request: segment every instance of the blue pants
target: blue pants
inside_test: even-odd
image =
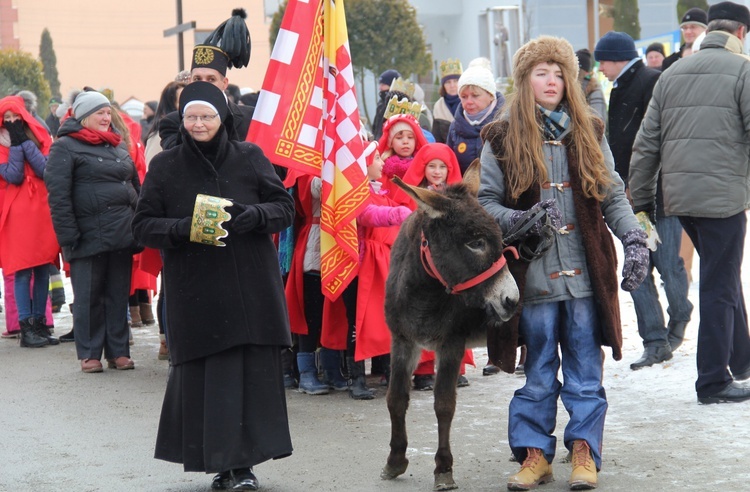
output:
[[[601,349],[601,331],[593,297],[557,302],[525,305],[521,314],[519,329],[527,348],[527,356],[525,364],[526,384],[514,394],[510,404],[509,419],[509,441],[511,449],[519,462],[523,462],[527,453],[526,448],[537,448],[542,450],[548,462],[552,463],[556,450],[556,440],[555,433],[558,395],[570,416],[564,435],[565,446],[570,450],[575,440],[585,440],[591,449],[598,470],[601,466],[601,450],[605,417],[608,406],[605,391],[602,386],[603,366],[603,353]],[[562,352],[563,385],[558,379],[560,360],[558,344]]]
[[[683,260],[679,255],[681,240],[682,228],[678,217],[664,217],[657,220],[656,229],[662,241],[655,252],[651,252],[649,273],[640,286],[631,293],[637,317],[639,335],[642,337],[644,347],[654,346],[658,347],[667,345],[668,332],[653,275],[654,266],[660,273],[668,303],[667,311],[671,322],[689,321],[692,312],[693,306],[688,299],[688,282]]]
[[[49,265],[45,264],[22,270],[15,271],[14,290],[15,298],[18,311],[18,318],[21,322],[33,316],[36,318],[44,318],[49,292]],[[32,285],[32,273],[33,275],[33,288]]]
[[[721,219],[689,217],[680,217],[680,221],[693,243],[700,258],[699,310],[700,316],[697,351],[697,363],[698,375],[696,383],[697,397],[708,397],[720,391],[733,381],[730,369],[733,373],[746,371],[750,365],[750,338],[742,285],[741,272],[747,223],[745,211],[734,216]]]

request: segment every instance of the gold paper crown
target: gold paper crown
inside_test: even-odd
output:
[[[411,100],[414,96],[415,88],[415,84],[412,82],[404,79],[398,76],[392,83],[389,90],[392,92],[399,92],[407,95]]]
[[[399,101],[397,96],[393,96],[388,103],[384,115],[384,119],[387,120],[392,116],[400,114],[410,114],[418,120],[421,113],[421,103],[417,102],[410,102],[408,99],[404,98]]]
[[[463,72],[461,61],[457,59],[448,59],[441,62],[440,65],[440,74],[441,80],[446,77],[452,75],[460,76]]]

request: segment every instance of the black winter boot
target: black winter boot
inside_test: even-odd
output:
[[[365,377],[365,368],[364,361],[355,362],[353,357],[347,357],[346,359],[349,375],[351,379],[351,383],[349,387],[349,391],[350,397],[356,400],[370,400],[374,398],[374,392],[367,387]]]
[[[43,316],[41,317],[32,318],[35,330],[41,336],[45,338],[49,341],[49,345],[58,345],[61,343],[57,337],[52,336],[50,327],[46,325],[46,317]]]
[[[28,319],[18,321],[21,329],[20,346],[23,347],[37,348],[49,345],[49,339],[38,334],[33,324],[33,318],[26,318]]]

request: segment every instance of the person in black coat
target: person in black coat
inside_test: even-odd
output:
[[[594,55],[599,64],[599,70],[614,84],[610,94],[608,116],[608,139],[614,158],[616,170],[626,184],[627,183],[632,147],[651,98],[654,87],[661,73],[657,70],[646,67],[637,52],[632,38],[626,33],[611,31],[601,38],[596,45]]]
[[[680,28],[683,37],[685,41],[678,50],[667,57],[663,60],[661,68],[662,73],[673,64],[682,58],[690,55],[693,51],[692,47],[697,38],[706,31],[708,21],[706,11],[696,7],[688,10],[681,19]]]
[[[155,458],[183,464],[185,470],[215,473],[213,489],[256,490],[258,482],[251,468],[261,462],[290,455],[292,450],[289,432],[281,362],[281,349],[291,345],[286,306],[276,250],[271,235],[287,228],[293,222],[294,202],[261,149],[252,143],[230,140],[226,123],[230,113],[223,93],[210,82],[191,82],[180,95],[182,144],[155,156],[147,174],[132,227],[136,238],[147,246],[162,250],[167,301],[167,331],[172,367],[166,390],[157,439]],[[222,247],[200,243],[191,226],[198,194],[231,199],[231,219],[223,224],[228,232]]]
[[[70,264],[71,281],[75,297],[73,313],[76,349],[83,373],[102,372],[101,356],[103,351],[111,369],[132,369],[134,364],[130,357],[128,338],[127,311],[133,254],[139,250],[130,229],[140,188],[139,178],[125,143],[111,125],[112,106],[104,94],[93,91],[79,93],[73,104],[73,116],[65,120],[58,131],[58,139],[52,146],[44,175],[54,230],[66,261]]]

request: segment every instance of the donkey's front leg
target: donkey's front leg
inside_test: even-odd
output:
[[[447,340],[436,352],[438,366],[434,391],[434,408],[438,423],[438,447],[435,457],[436,467],[434,471],[435,480],[433,490],[438,491],[450,490],[458,488],[454,481],[452,472],[453,458],[450,447],[450,432],[456,404],[456,387],[460,366],[465,350],[465,340]]]
[[[390,452],[387,462],[381,473],[381,478],[385,480],[393,479],[406,471],[409,462],[405,455],[407,447],[407,436],[405,422],[405,418],[409,403],[411,384],[411,375],[416,367],[419,355],[419,347],[413,342],[394,335],[392,340],[391,355],[391,373],[387,395],[387,404],[391,421],[391,429]]]

